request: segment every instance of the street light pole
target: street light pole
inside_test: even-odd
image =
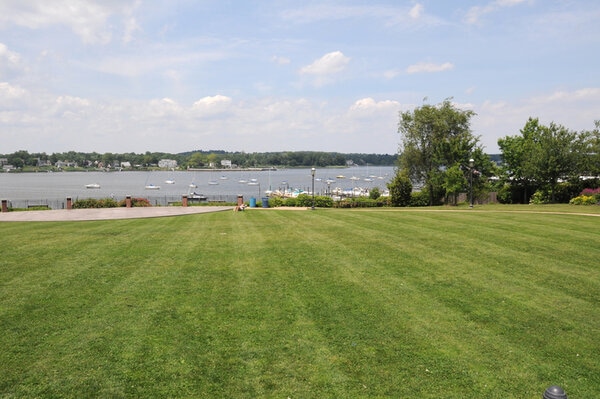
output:
[[[469,207],[472,208],[473,208],[473,173],[474,163],[474,159],[470,158],[472,159],[469,159],[470,179],[470,203]]]
[[[311,168],[312,182],[312,205],[311,209],[314,210],[315,210],[315,193],[314,189],[315,175],[316,170],[313,166],[313,168]]]

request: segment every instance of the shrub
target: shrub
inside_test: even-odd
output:
[[[411,194],[410,203],[409,207],[424,207],[429,205],[429,195],[427,191],[425,190],[421,190],[423,191],[413,192]]]
[[[507,184],[505,184],[497,190],[497,201],[502,204],[509,204],[513,203],[513,193],[511,189],[511,185]]]
[[[400,207],[410,206],[411,201],[412,185],[410,178],[404,173],[398,172],[392,181],[387,186],[390,192],[390,202],[392,206],[402,206]]]
[[[305,194],[301,194],[296,197],[296,201],[295,206],[302,207],[312,207],[313,203],[313,199],[312,195]],[[333,207],[333,201],[330,197],[324,196],[314,196],[314,203],[315,207]],[[293,206],[289,204],[289,200],[293,198],[286,199],[285,205],[288,206]]]
[[[598,201],[595,196],[581,195],[572,199],[571,199],[569,203],[573,205],[594,205],[598,204]]]
[[[269,197],[269,207],[279,207],[284,205],[284,199],[283,199],[280,197]]]
[[[96,199],[94,198],[90,198],[84,199],[74,201],[72,205],[73,209],[80,209],[101,208],[107,208],[118,207],[119,205],[115,199],[111,198]]]
[[[388,202],[387,198],[382,198],[374,199],[363,197],[356,197],[352,198],[348,198],[341,201],[336,202],[335,205],[336,208],[361,208],[380,207],[387,206]]]
[[[290,198],[286,198],[284,202],[284,206],[289,206],[291,207],[300,206],[296,204],[298,204],[298,200],[296,197],[292,197]]]
[[[131,198],[131,206],[134,207],[150,207],[152,206],[148,199],[144,198]],[[118,206],[121,207],[126,207],[127,201],[126,199],[125,199],[118,202]]]
[[[590,189],[592,188],[586,188],[579,194],[582,196],[593,196],[600,200],[600,188]]]
[[[587,196],[598,194],[600,193],[600,188],[590,189],[592,188],[587,188],[581,191],[580,195],[589,195]]]
[[[564,182],[556,185],[555,189],[553,194],[555,203],[569,203],[571,198],[577,195],[579,188],[572,184],[568,182]]]
[[[373,200],[377,200],[381,195],[380,189],[377,187],[373,187],[369,192],[369,198]]]
[[[546,204],[550,202],[550,199],[548,193],[541,190],[537,190],[531,197],[530,200],[530,204],[535,204],[537,205],[542,204]]]

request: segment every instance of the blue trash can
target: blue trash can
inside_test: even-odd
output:
[[[264,208],[268,208],[269,206],[269,198],[267,197],[263,197],[262,200],[262,207]]]
[[[251,196],[249,203],[250,204],[249,206],[253,208],[256,207],[256,198],[252,197]]]

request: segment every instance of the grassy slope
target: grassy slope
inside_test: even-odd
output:
[[[320,210],[313,212],[266,211],[232,212],[160,219],[65,223],[3,223],[3,242],[0,251],[0,391],[2,397],[290,397],[539,397],[546,387],[555,383],[566,387],[570,399],[595,397],[600,387],[600,269],[600,235],[597,216],[487,212],[440,212],[377,210],[361,211]]]

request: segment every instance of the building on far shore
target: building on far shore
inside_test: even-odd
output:
[[[178,165],[176,160],[168,159],[160,159],[158,163],[158,167],[163,168],[172,169],[177,168]]]

